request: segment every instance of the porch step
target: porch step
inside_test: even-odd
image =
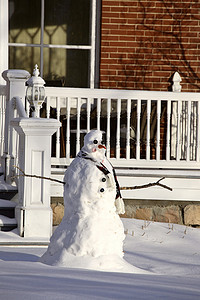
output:
[[[0,198],[5,200],[9,200],[13,199],[16,194],[18,193],[17,189],[8,190],[2,189],[0,187]]]
[[[0,231],[10,231],[16,228],[17,228],[17,223],[15,218],[9,218],[2,215],[0,215]]]
[[[0,170],[0,199],[11,200],[17,193],[18,192],[17,187],[9,184],[4,181],[4,176]]]
[[[0,231],[10,231],[16,228],[17,228],[17,223],[15,217],[15,208],[16,204],[13,202],[8,200],[2,199],[0,199]]]
[[[0,165],[0,231],[7,231],[5,232],[11,231],[16,228],[17,228],[17,223],[15,217],[15,208],[16,204],[15,202],[11,201],[17,193],[18,192],[16,187],[6,183],[4,180],[4,176]]]

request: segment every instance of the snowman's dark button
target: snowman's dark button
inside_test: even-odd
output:
[[[106,182],[106,178],[104,178],[106,177],[102,178],[102,182]]]
[[[98,140],[97,142],[96,138],[93,142],[94,144],[98,144]]]
[[[102,188],[101,187],[100,192],[104,192],[104,188]]]

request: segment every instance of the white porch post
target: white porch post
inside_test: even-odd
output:
[[[11,174],[13,155],[14,155],[13,150],[15,142],[14,140],[15,138],[15,134],[13,134],[13,130],[10,126],[10,120],[12,120],[14,116],[14,111],[11,100],[12,98],[17,96],[21,98],[24,106],[25,108],[25,83],[30,76],[30,73],[24,70],[7,70],[2,73],[3,78],[6,80],[7,84],[7,99],[6,104],[5,121],[4,142],[5,140],[4,149],[4,154],[2,159],[3,165],[3,169],[6,181],[9,182],[12,172]]]
[[[19,167],[27,174],[37,175],[41,176],[50,177],[51,171],[51,136],[60,126],[60,122],[54,119],[30,118],[16,118],[11,121],[11,124],[19,134]],[[36,179],[36,178],[20,176],[18,188],[19,202],[16,208],[16,215],[20,236],[29,237],[35,237],[50,238],[52,231],[52,212],[50,206],[50,181],[43,179]]]

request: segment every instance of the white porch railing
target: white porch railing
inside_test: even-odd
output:
[[[167,167],[175,167],[192,168],[200,163],[200,121],[199,117],[200,109],[200,93],[191,93],[163,92],[99,89],[48,88],[46,90],[46,113],[48,118],[51,117],[56,118],[62,122],[62,129],[57,131],[56,137],[54,137],[54,147],[52,150],[52,165],[69,165],[70,162],[83,145],[83,136],[91,129],[96,128],[104,131],[107,150],[107,155],[115,167]]]
[[[94,128],[100,129],[105,132],[105,140],[107,148],[107,155],[115,167],[171,167],[196,168],[200,161],[200,114],[200,93],[186,93],[116,90],[57,88],[46,87],[46,111],[41,113],[47,115],[47,119],[51,117],[56,118],[62,122],[62,127],[53,138],[52,157],[52,165],[68,166],[82,146],[85,133]],[[6,86],[0,86],[0,158],[3,154],[5,120],[6,98]]]

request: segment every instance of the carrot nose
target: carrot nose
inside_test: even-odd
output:
[[[98,145],[98,148],[100,149],[104,148],[105,149],[107,148],[103,145],[102,144]]]

